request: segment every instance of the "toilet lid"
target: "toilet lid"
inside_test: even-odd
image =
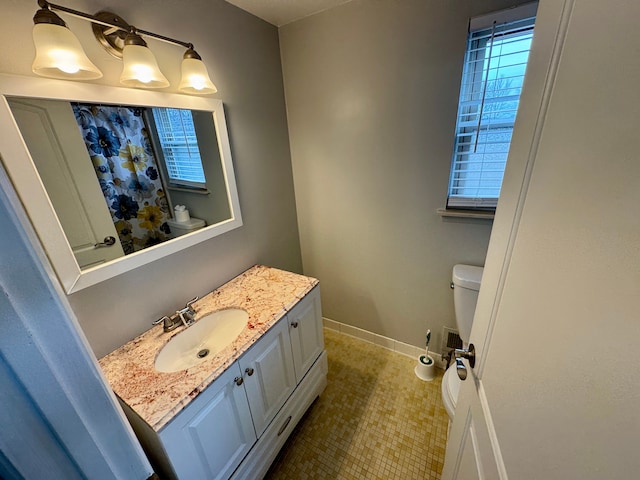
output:
[[[455,361],[446,371],[443,377],[442,384],[442,396],[445,409],[450,418],[453,419],[454,412],[458,397],[461,383],[456,371]]]

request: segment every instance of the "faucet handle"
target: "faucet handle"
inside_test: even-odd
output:
[[[187,302],[185,307],[187,308],[191,308],[194,303],[199,300],[199,296],[196,296],[191,300]]]
[[[152,322],[152,325],[157,325],[163,322],[169,322],[172,320],[166,315]]]
[[[179,326],[180,322],[176,322],[175,319],[166,315],[152,322],[153,325],[157,325],[163,322],[163,328],[164,332],[169,332],[173,330]]]

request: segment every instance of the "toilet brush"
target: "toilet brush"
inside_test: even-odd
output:
[[[427,329],[426,336],[426,345],[425,354],[419,356],[418,363],[413,370],[418,378],[424,381],[432,381],[435,377],[435,367],[433,359],[429,355],[429,346],[431,335],[431,331]]]
[[[425,357],[425,361],[427,364],[430,363],[428,354],[429,352],[429,345],[431,336],[431,332],[429,328],[426,333],[426,346]]]

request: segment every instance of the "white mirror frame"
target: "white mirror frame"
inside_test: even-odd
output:
[[[57,80],[0,74],[0,129],[3,138],[0,144],[0,155],[7,171],[65,291],[69,294],[75,292],[134,269],[242,226],[242,220],[223,105],[221,100],[209,98]],[[159,106],[206,111],[212,112],[232,218],[197,231],[91,268],[81,270],[66,237],[8,104],[7,98],[15,96],[95,103],[146,106]]]

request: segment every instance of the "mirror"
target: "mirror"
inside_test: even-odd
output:
[[[0,126],[7,137],[0,152],[7,171],[59,278],[67,293],[72,293],[238,227],[242,223],[222,102],[214,99],[0,74]],[[187,142],[176,147],[175,132],[166,133],[169,117],[177,118]],[[185,146],[193,154],[186,159],[174,152]],[[185,205],[190,215],[178,205]],[[192,175],[190,169],[201,170]]]
[[[213,119],[209,112],[193,110],[71,102],[38,98],[6,97],[11,110],[77,261],[82,270],[141,250],[205,226],[217,224],[230,218],[230,208],[226,192]],[[183,212],[181,205],[190,209]]]

